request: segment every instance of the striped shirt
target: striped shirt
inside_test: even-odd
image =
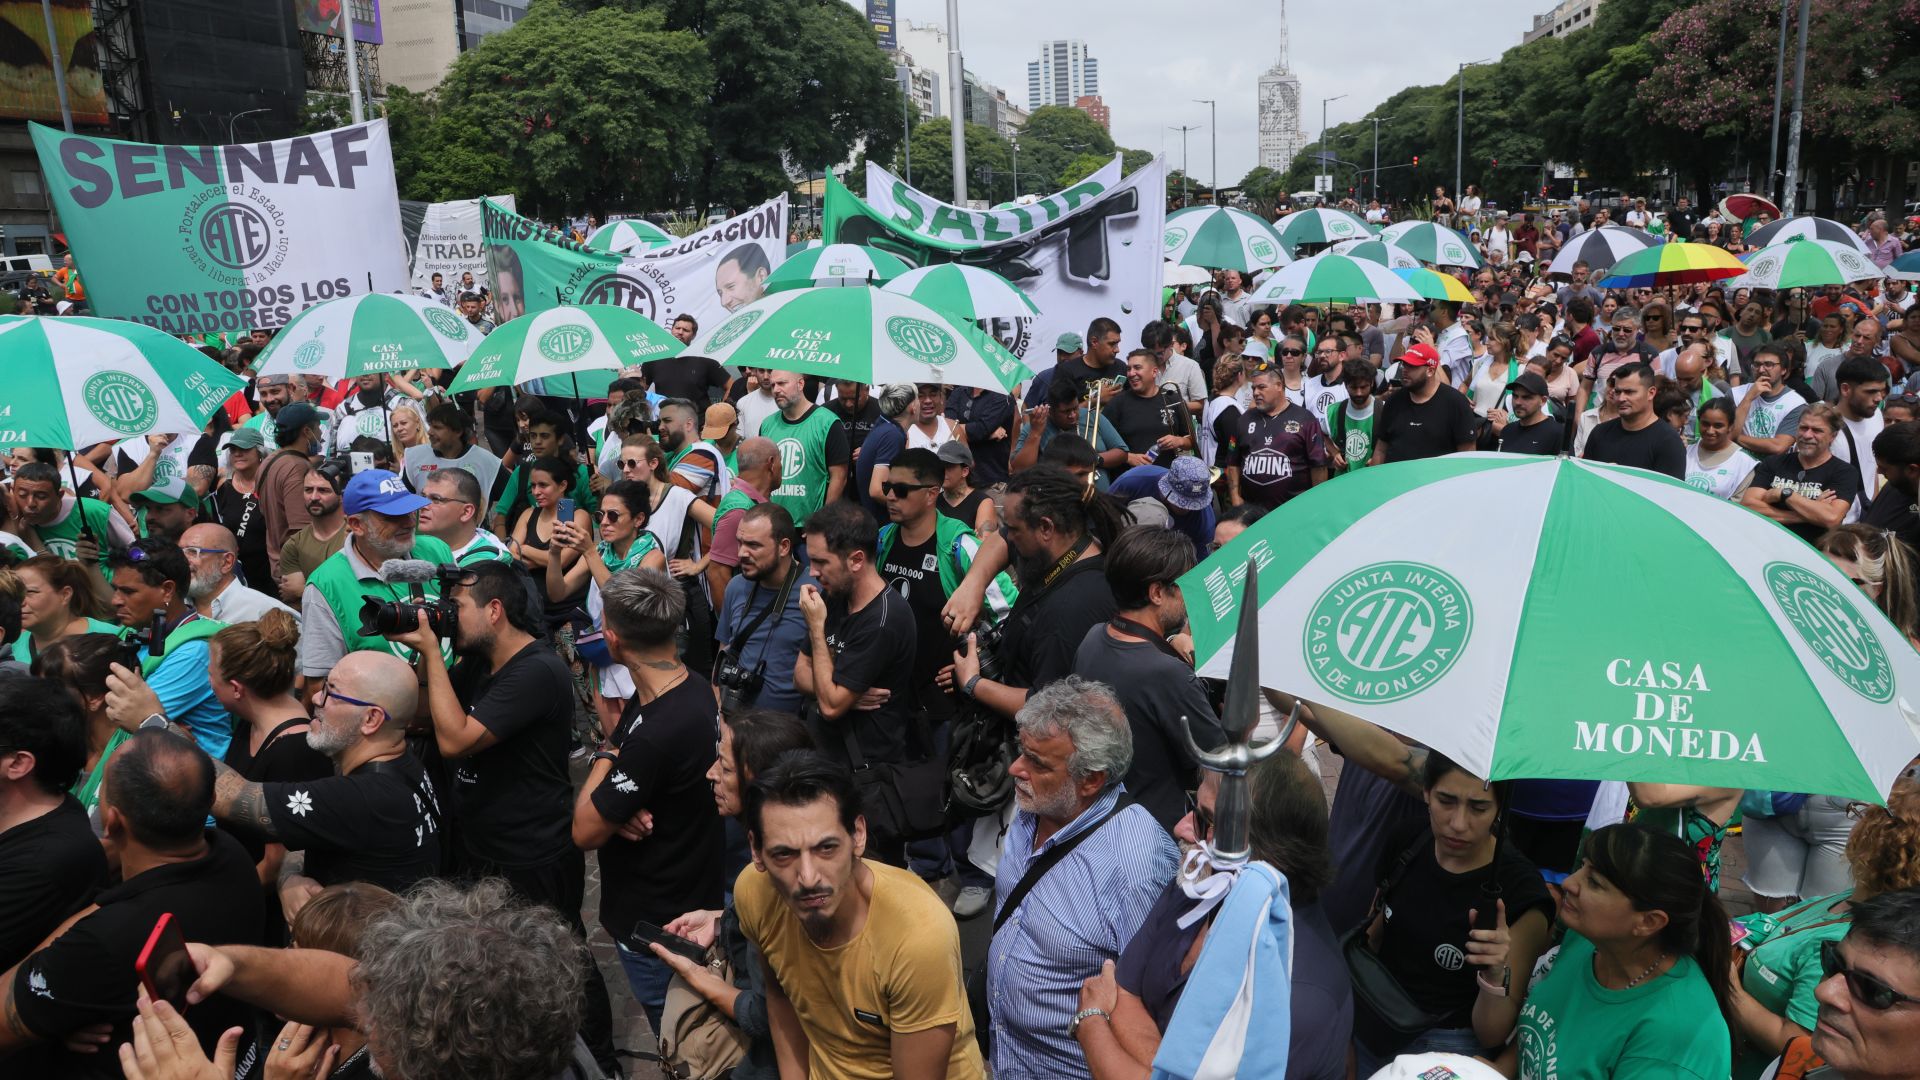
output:
[[[992,1035],[992,1068],[995,1079],[1090,1077],[1083,1050],[1065,1029],[1078,1008],[1082,981],[1099,973],[1105,960],[1116,961],[1177,869],[1179,849],[1144,806],[1130,805],[1084,840],[1041,878],[992,939],[987,963]],[[1004,844],[995,882],[995,915],[1036,856],[1089,828],[1111,809],[1123,787],[1115,783],[1086,810],[1035,850],[1037,818],[1025,810],[1016,812]]]

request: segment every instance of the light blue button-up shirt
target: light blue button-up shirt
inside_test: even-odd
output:
[[[1083,1051],[1065,1029],[1079,1006],[1081,983],[1099,973],[1105,960],[1115,960],[1141,926],[1154,901],[1178,869],[1178,847],[1142,805],[1130,805],[1077,846],[1042,877],[992,939],[987,963],[994,1079],[1090,1077]],[[1036,816],[1019,810],[1011,823],[996,873],[995,916],[1034,858],[1088,829],[1108,812],[1121,794],[1121,785],[1109,787],[1088,809],[1035,850]]]

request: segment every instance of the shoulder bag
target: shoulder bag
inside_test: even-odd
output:
[[[1394,1047],[1368,1047],[1376,1053],[1386,1054],[1396,1050],[1413,1036],[1442,1025],[1446,1014],[1429,1012],[1405,990],[1381,958],[1369,946],[1366,932],[1380,912],[1387,895],[1399,882],[1423,843],[1431,843],[1431,835],[1423,830],[1412,844],[1402,852],[1379,886],[1366,918],[1342,938],[1341,950],[1347,966],[1355,998],[1366,1005],[1396,1037]]]
[[[859,793],[871,843],[883,849],[893,843],[923,839],[939,835],[946,827],[946,761],[934,751],[924,711],[916,708],[911,714],[911,726],[920,743],[922,757],[904,763],[867,762],[859,746],[850,716],[836,721],[820,718],[839,729]]]
[[[685,979],[676,974],[668,984],[659,1037],[659,1064],[663,1072],[674,1080],[720,1080],[745,1058],[749,1041],[739,1027],[718,1007],[694,990]],[[734,985],[734,971],[724,951],[717,945],[709,951],[706,972],[729,985]]]

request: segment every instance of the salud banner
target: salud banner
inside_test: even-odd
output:
[[[280,327],[313,303],[350,295],[403,291],[408,275],[387,124],[382,120],[285,140],[228,146],[163,146],[68,134],[36,123],[30,130],[61,221],[98,315],[139,321],[177,335]]]
[[[1165,217],[1165,163],[1158,158],[1121,180],[1118,157],[1092,178],[1028,205],[984,212],[953,206],[909,187],[884,168],[868,163],[867,189],[878,198],[862,201],[830,176],[824,214],[826,242],[864,244],[893,253],[919,266],[952,261],[982,267],[1004,276],[1025,291],[1041,312],[1038,316],[987,320],[982,326],[1036,372],[1050,364],[1053,342],[1063,333],[1083,334],[1093,318],[1104,316],[1117,320],[1124,341],[1136,341],[1145,324],[1158,318],[1164,264],[1161,254]]]
[[[553,229],[512,212],[490,200],[482,200],[483,230],[492,274],[495,306],[502,320],[566,305],[611,304],[634,310],[665,326],[684,313],[705,327],[764,295],[764,279],[784,258],[788,208],[785,194],[752,210],[676,240],[673,244],[623,256],[589,250]]]
[[[411,285],[416,291],[431,288],[433,274],[441,275],[444,286],[457,293],[464,288],[469,274],[475,287],[486,287],[488,282],[480,199],[427,203],[413,251]],[[509,194],[490,198],[493,203],[509,211],[516,209],[514,196]]]

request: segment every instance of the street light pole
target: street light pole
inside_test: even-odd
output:
[[[951,161],[954,204],[963,206],[966,201],[966,163],[964,97],[964,62],[960,47],[958,25],[958,0],[947,0],[948,69],[949,87]]]
[[[1456,201],[1461,198],[1464,190],[1463,181],[1464,139],[1464,71],[1466,67],[1480,65],[1489,61],[1483,60],[1460,63],[1457,74],[1458,88],[1456,143],[1456,182],[1453,197]]]
[[[1213,194],[1212,201],[1214,205],[1219,205],[1217,163],[1217,102],[1212,99],[1193,99],[1195,103],[1204,103],[1210,106],[1210,129],[1211,151],[1210,182]]]
[[[1170,130],[1179,130],[1182,135],[1182,204],[1183,208],[1189,204],[1188,196],[1187,133],[1193,130],[1200,130],[1199,126],[1183,126],[1178,127],[1168,126]]]
[[[266,108],[257,108],[244,111],[231,117],[229,121],[229,135],[228,144],[230,145],[236,142],[235,125],[238,119],[255,114],[271,112],[273,110]]]
[[[1378,135],[1379,125],[1385,121],[1389,121],[1395,117],[1371,117],[1373,125],[1373,158],[1371,198],[1376,202],[1378,198]]]
[[[1769,165],[1767,179],[1767,195],[1772,198],[1776,193],[1774,186],[1778,177],[1778,154],[1788,30],[1788,17],[1794,0],[1782,0],[1780,26],[1776,63],[1776,76],[1770,138]]]
[[[1785,182],[1782,206],[1784,217],[1793,217],[1797,213],[1800,150],[1808,31],[1811,15],[1811,0],[1801,0],[1797,36],[1797,50],[1795,64],[1792,111],[1790,120]]]
[[[346,53],[346,63],[351,117],[353,123],[358,124],[364,121],[364,107],[359,78],[356,43],[354,39],[352,22],[349,2],[341,2],[339,18],[341,35]]]
[[[47,44],[64,131],[70,134],[74,132],[74,127],[66,80],[67,57],[59,42],[50,0],[42,0],[43,14],[47,36]]]
[[[1318,187],[1317,178],[1322,174],[1321,169],[1327,168],[1328,153],[1326,143],[1327,115],[1327,106],[1331,101],[1343,99],[1348,94],[1343,94],[1322,99],[1323,112],[1322,125],[1318,148],[1319,167],[1316,171],[1316,191]],[[1328,195],[1332,195],[1332,184],[1330,171],[1329,178]]]

